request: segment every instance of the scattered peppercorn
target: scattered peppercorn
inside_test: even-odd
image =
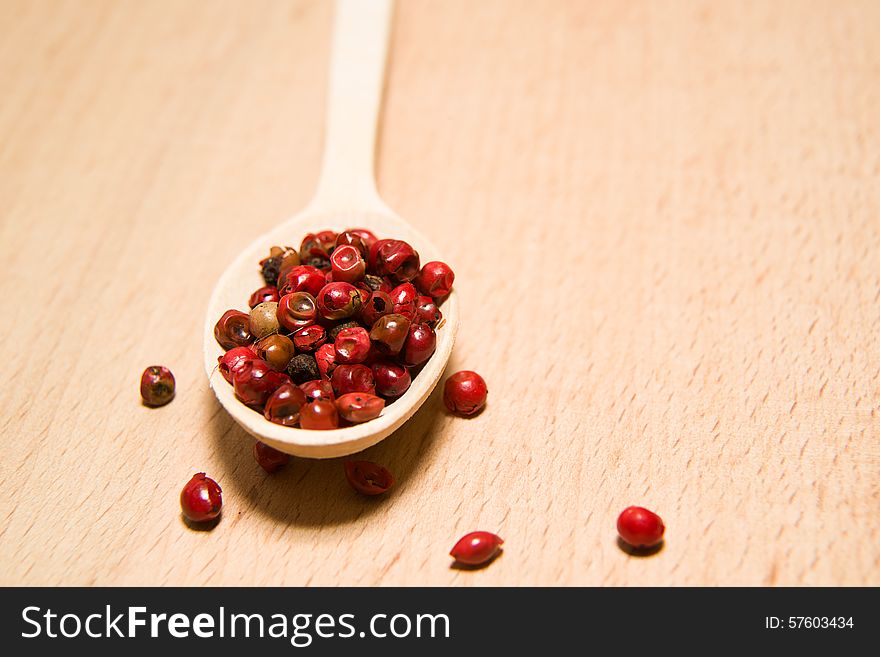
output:
[[[486,384],[480,375],[472,371],[461,371],[454,374],[446,380],[444,387],[444,402],[447,408],[452,412],[462,416],[471,416],[480,411],[485,405],[488,392]]]
[[[256,462],[269,474],[274,473],[288,463],[290,459],[289,455],[274,448],[260,441],[256,441],[253,448],[253,455]]]
[[[479,566],[488,563],[499,553],[500,547],[504,542],[500,537],[492,533],[484,531],[474,531],[463,536],[455,545],[449,553],[458,563],[470,566]]]
[[[665,527],[661,518],[656,514],[646,508],[635,506],[629,506],[619,516],[617,522],[617,530],[622,540],[634,548],[641,549],[651,548],[659,545],[663,538]]]
[[[150,366],[145,369],[141,377],[140,392],[143,401],[145,405],[153,407],[163,406],[168,403],[174,398],[176,385],[174,377],[172,373],[167,367],[161,366]]]
[[[217,482],[210,478],[204,473],[196,473],[183,488],[180,497],[181,511],[188,520],[199,523],[212,520],[219,516],[222,506],[222,491]]]
[[[369,461],[353,460],[344,462],[345,475],[349,483],[355,491],[367,496],[379,495],[388,491],[394,485],[394,477],[385,467]]]

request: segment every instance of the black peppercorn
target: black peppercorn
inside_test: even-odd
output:
[[[350,321],[341,323],[334,327],[329,329],[328,333],[329,341],[334,342],[336,338],[340,331],[347,328],[354,328],[362,326],[356,321]]]
[[[318,368],[317,362],[311,354],[298,354],[292,358],[288,366],[287,371],[293,382],[298,385],[308,381],[317,380],[321,378],[320,372]]]
[[[330,261],[328,257],[321,255],[313,255],[315,256],[310,256],[303,260],[302,259],[303,264],[311,266],[322,270],[326,269],[330,267]]]
[[[381,290],[385,282],[380,276],[370,275],[372,274],[368,274],[363,277],[362,282],[368,286],[373,292]]]
[[[273,286],[277,285],[278,276],[281,264],[282,258],[281,256],[270,256],[261,261],[261,273],[267,285]]]

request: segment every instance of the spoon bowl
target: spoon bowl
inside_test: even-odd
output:
[[[279,450],[296,456],[316,458],[331,458],[355,453],[375,444],[392,433],[411,417],[428,397],[441,377],[451,354],[458,325],[458,307],[455,291],[451,293],[442,306],[443,319],[436,331],[436,351],[413,380],[409,389],[392,403],[386,406],[379,417],[364,423],[333,430],[305,430],[272,423],[237,399],[230,384],[224,379],[218,368],[218,358],[225,353],[214,337],[214,324],[227,309],[244,307],[251,292],[264,284],[257,263],[266,256],[271,246],[297,242],[307,233],[328,229],[339,231],[354,227],[368,228],[378,236],[404,240],[411,244],[419,254],[422,263],[441,258],[435,247],[409,224],[386,207],[385,211],[333,213],[306,210],[261,236],[239,254],[218,280],[210,300],[204,328],[204,363],[210,384],[220,402],[239,425],[257,439]]]

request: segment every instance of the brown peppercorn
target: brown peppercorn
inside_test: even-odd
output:
[[[259,304],[253,308],[250,312],[249,328],[251,333],[257,340],[273,333],[277,333],[279,329],[279,323],[277,317],[278,302],[267,301]]]
[[[240,346],[248,346],[254,341],[249,326],[249,315],[238,310],[230,309],[225,312],[218,321],[214,328],[214,334],[217,341],[224,349],[228,350]]]
[[[279,334],[272,334],[263,338],[255,344],[255,348],[256,354],[270,365],[275,371],[285,371],[288,365],[295,354],[295,348],[293,343],[290,338]]]
[[[402,349],[407,338],[410,326],[410,320],[403,315],[392,313],[379,318],[374,324],[369,334],[370,338],[376,345],[380,352],[387,355],[397,355]]]

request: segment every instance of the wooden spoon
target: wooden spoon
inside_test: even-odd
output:
[[[355,453],[381,441],[411,417],[431,393],[443,373],[451,353],[459,321],[456,294],[452,293],[442,306],[444,321],[437,331],[437,350],[413,381],[408,391],[385,409],[378,418],[352,427],[321,431],[292,428],[271,423],[238,400],[216,366],[223,351],[214,338],[213,327],[225,310],[244,307],[251,292],[264,284],[257,263],[268,254],[270,246],[298,243],[305,234],[325,229],[342,230],[353,227],[366,227],[380,237],[406,240],[418,251],[422,263],[442,259],[436,248],[412,226],[387,207],[376,190],[373,169],[376,126],[381,97],[393,0],[337,0],[328,99],[324,160],[317,192],[305,210],[263,235],[242,251],[218,279],[210,300],[204,328],[204,356],[209,382],[221,404],[248,433],[277,449],[302,457],[329,458]]]

